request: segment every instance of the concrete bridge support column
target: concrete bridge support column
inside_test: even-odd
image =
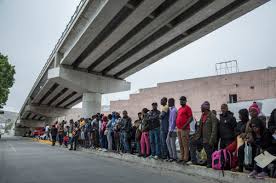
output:
[[[86,118],[90,118],[97,113],[100,113],[101,111],[101,101],[102,97],[100,93],[84,93],[83,96],[82,103],[83,117]]]

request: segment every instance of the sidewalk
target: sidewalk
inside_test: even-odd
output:
[[[157,160],[146,158],[141,158],[134,155],[126,154],[121,154],[109,152],[105,152],[96,150],[79,148],[79,150],[88,153],[96,155],[103,157],[117,159],[123,161],[130,162],[128,163],[133,163],[136,165],[140,165],[157,169],[164,171],[170,171],[177,172],[192,176],[200,176],[204,178],[210,179],[214,179],[214,181],[222,182],[237,183],[259,183],[263,181],[267,183],[276,183],[276,179],[269,178],[263,179],[265,180],[260,180],[249,178],[248,179],[247,175],[248,174],[235,172],[227,171],[224,172],[224,176],[222,175],[222,171],[216,171],[212,169],[200,166],[190,165],[186,165],[186,166],[175,163],[171,163],[159,160]],[[49,144],[49,141],[47,142],[43,140],[38,140],[40,141],[34,140],[40,143],[47,144]]]

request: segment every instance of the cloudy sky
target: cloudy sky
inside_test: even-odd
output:
[[[269,66],[276,66],[276,1],[272,0],[266,4],[189,45],[172,54],[126,79],[132,83],[132,88],[130,92],[125,92],[106,95],[103,96],[103,104],[109,104],[109,100],[127,99],[129,93],[136,92],[139,88],[152,87],[161,82],[180,80],[191,78],[215,75],[215,63],[230,60],[238,60],[239,71],[244,71],[265,68]],[[0,53],[8,55],[11,63],[16,66],[16,81],[12,89],[6,106],[6,110],[19,111],[24,101],[51,52],[79,2],[78,0],[0,0],[0,20],[1,24],[0,33]]]

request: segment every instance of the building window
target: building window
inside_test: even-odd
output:
[[[230,94],[229,97],[229,103],[237,103],[237,94]]]

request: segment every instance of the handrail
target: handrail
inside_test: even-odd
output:
[[[62,32],[61,36],[58,40],[46,63],[43,67],[31,90],[25,101],[20,110],[19,115],[18,117],[19,117],[30,96],[33,92],[43,76],[47,70],[49,65],[50,65],[53,58],[58,49],[61,45],[65,38],[67,34],[71,28],[73,26],[76,19],[80,13],[81,13],[85,6],[90,0],[80,0],[80,1],[74,13],[71,17],[67,25],[66,26],[64,31]],[[18,120],[18,118],[16,119]]]

